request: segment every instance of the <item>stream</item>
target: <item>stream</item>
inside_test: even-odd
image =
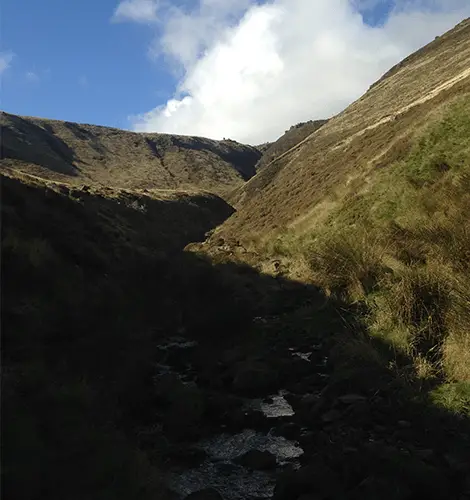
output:
[[[242,397],[241,411],[252,412],[263,416],[265,424],[258,426],[247,425],[238,432],[229,431],[224,424],[211,430],[210,435],[190,444],[191,449],[202,453],[203,460],[193,466],[174,464],[168,474],[168,486],[183,499],[190,493],[207,488],[214,488],[227,500],[239,500],[271,498],[275,485],[277,473],[287,468],[300,468],[300,458],[304,452],[298,441],[287,439],[278,434],[279,427],[286,424],[294,414],[294,410],[287,400],[289,392],[284,389],[262,397]],[[184,383],[192,382],[194,371],[192,364],[190,352],[198,345],[183,338],[174,338],[160,348],[162,354],[158,368],[160,373],[176,375]],[[262,467],[258,470],[241,465],[237,459],[252,450],[271,452],[277,462],[271,467]],[[307,364],[311,363],[312,352],[301,352],[289,347],[287,357],[299,358]],[[177,370],[167,361],[176,357],[179,361]],[[185,363],[181,363],[181,358],[186,359]]]

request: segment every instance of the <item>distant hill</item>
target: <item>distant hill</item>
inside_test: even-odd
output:
[[[76,184],[95,184],[128,189],[187,189],[197,188],[219,194],[223,194],[241,185],[255,174],[255,166],[262,153],[254,147],[243,145],[231,140],[217,141],[203,138],[162,134],[142,134],[112,128],[36,118],[18,116],[1,112],[0,123],[2,131],[2,143],[1,164],[43,178]]]

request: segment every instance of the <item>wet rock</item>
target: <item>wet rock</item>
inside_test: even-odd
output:
[[[236,431],[249,428],[259,430],[269,430],[272,424],[271,420],[266,417],[262,411],[251,409],[238,408],[227,416],[227,425],[231,430]]]
[[[171,448],[166,452],[165,456],[170,460],[179,466],[182,465],[189,467],[196,467],[200,465],[207,458],[207,454],[204,450],[193,448],[189,448],[186,446],[176,446]]]
[[[359,500],[374,500],[378,499],[389,500],[401,500],[410,498],[411,493],[406,484],[399,484],[391,478],[375,477],[370,476],[363,481],[350,493],[350,498]]]
[[[442,471],[403,451],[393,446],[389,446],[378,442],[365,444],[361,449],[355,460],[351,462],[353,466],[358,468],[358,472],[368,471],[368,476],[391,482],[399,486],[406,485],[406,489],[411,491],[412,495],[419,495],[419,497],[428,499],[449,498],[448,492],[450,485],[443,475]]]
[[[330,423],[338,421],[341,417],[342,415],[340,411],[334,409],[329,411],[322,415],[321,420],[325,423]]]
[[[305,466],[296,471],[288,471],[280,475],[276,483],[273,500],[289,500],[296,499],[304,495],[313,495],[318,500],[329,498],[341,498],[340,485],[339,477],[327,466],[318,460],[318,463]]]
[[[186,499],[184,500],[223,500],[223,498],[221,494],[216,490],[211,488],[207,488],[207,489],[200,490],[192,493],[184,498]]]
[[[234,464],[230,463],[219,463],[217,466],[217,471],[225,475],[230,475],[234,473],[237,470],[238,466]]]
[[[367,400],[367,398],[363,396],[356,394],[349,394],[342,396],[338,397],[338,401],[341,403],[348,405],[354,404],[359,402],[363,402]]]
[[[264,364],[259,362],[244,362],[237,364],[233,378],[233,389],[239,393],[245,395],[258,395],[274,389],[277,382],[277,373]]]
[[[367,401],[359,401],[359,402],[351,404],[348,407],[347,413],[349,421],[362,426],[367,426],[367,424],[373,425],[371,411],[370,407]]]
[[[194,431],[193,427],[201,421],[205,410],[205,403],[203,394],[194,383],[184,384],[181,383],[169,397],[169,407],[164,416],[164,429],[174,435],[185,435]]]
[[[300,377],[304,377],[310,375],[312,371],[312,367],[311,362],[302,358],[297,357],[292,360],[290,368],[291,372],[295,375],[296,378]]]
[[[425,461],[432,461],[435,456],[434,451],[431,449],[422,449],[420,450],[415,450],[414,454],[419,458]]]
[[[301,399],[300,403],[302,404],[300,405],[307,407],[311,407],[315,405],[319,402],[321,398],[316,394],[305,394]]]
[[[446,462],[451,469],[456,472],[465,472],[470,470],[470,460],[466,457],[461,456],[457,454],[451,453],[444,454],[444,458]]]
[[[375,425],[374,427],[374,431],[379,434],[384,434],[388,432],[387,429],[387,427],[382,425]]]
[[[397,424],[398,426],[403,429],[407,429],[411,428],[411,423],[407,421],[403,420],[401,420],[397,422]]]
[[[312,449],[316,443],[316,437],[317,433],[313,431],[308,431],[304,433],[299,437],[299,442],[300,446],[306,450]]]
[[[291,440],[294,440],[299,438],[301,431],[301,429],[299,425],[293,422],[287,422],[282,424],[277,428],[275,430],[275,435],[279,435]]]
[[[207,394],[206,401],[206,421],[216,424],[228,424],[233,417],[237,412],[241,412],[241,406],[243,402],[241,399],[231,395],[218,392],[212,392]]]
[[[157,376],[154,381],[156,394],[162,398],[166,399],[172,394],[179,390],[183,384],[182,383],[178,375],[171,373],[165,373]]]
[[[254,470],[267,470],[272,469],[276,467],[276,459],[275,455],[268,451],[251,450],[236,458],[234,462]]]

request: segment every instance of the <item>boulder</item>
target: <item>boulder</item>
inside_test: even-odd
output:
[[[322,415],[322,421],[325,423],[331,423],[336,421],[340,419],[342,416],[341,412],[339,412],[339,411],[334,409],[329,411]]]
[[[314,498],[320,500],[324,498],[345,498],[341,495],[339,478],[326,464],[318,463],[305,466],[296,471],[288,471],[280,476],[277,481],[273,496],[273,500],[290,500],[295,499],[304,495],[314,495]]]
[[[169,406],[164,416],[164,424],[165,430],[173,434],[185,434],[200,422],[204,414],[205,408],[205,403],[203,394],[194,383],[182,384],[175,388],[173,393],[168,396]]]
[[[282,436],[288,439],[294,440],[298,439],[301,433],[301,429],[299,425],[294,422],[286,422],[282,424],[275,430],[275,434]]]
[[[268,451],[251,450],[233,460],[234,462],[254,470],[265,470],[272,469],[276,467],[276,459],[275,455]]]
[[[192,493],[185,497],[185,500],[223,500],[223,498],[221,494],[216,490],[212,488],[206,488],[208,489],[203,489]]]
[[[235,366],[232,385],[234,390],[240,394],[253,396],[263,394],[271,390],[274,390],[277,382],[277,373],[262,362],[247,361],[239,363]]]
[[[348,394],[338,397],[338,401],[344,404],[349,405],[368,400],[367,399],[367,398],[361,395],[355,394]]]

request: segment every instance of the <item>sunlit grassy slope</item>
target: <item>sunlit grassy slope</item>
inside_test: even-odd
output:
[[[371,337],[379,337],[390,344],[392,351],[405,353],[411,364],[396,368],[398,376],[434,388],[433,399],[460,412],[468,412],[470,407],[470,227],[468,215],[470,203],[470,22],[466,21],[393,69],[353,105],[261,172],[244,187],[245,200],[240,210],[219,228],[203,249],[214,255],[220,255],[227,246],[232,250],[231,258],[247,261],[268,272],[320,285],[329,293],[361,306],[363,323]]]

